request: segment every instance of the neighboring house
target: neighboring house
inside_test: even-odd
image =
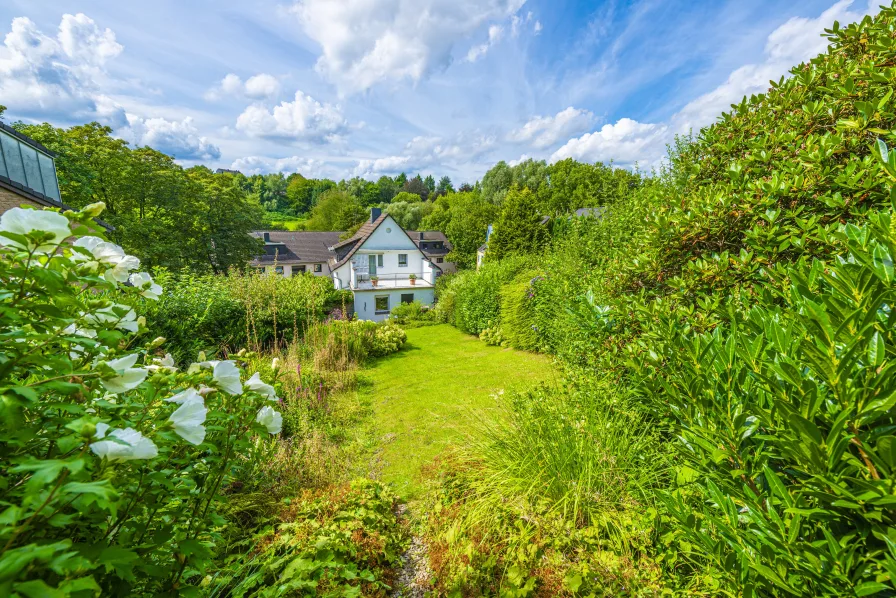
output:
[[[279,274],[288,277],[299,274],[310,273],[320,276],[330,276],[329,263],[334,254],[329,248],[339,242],[340,232],[324,232],[302,231],[295,232],[281,231],[258,231],[251,233],[254,237],[263,239],[265,253],[250,264],[264,272]]]
[[[304,272],[331,276],[335,288],[353,291],[355,315],[361,319],[379,321],[387,318],[391,309],[400,303],[418,301],[426,305],[432,305],[434,298],[434,284],[439,275],[456,270],[456,265],[445,260],[452,247],[444,234],[437,231],[406,231],[390,216],[375,207],[368,221],[349,239],[339,241],[340,232],[282,231],[259,231],[251,234],[265,241],[265,253],[252,262],[252,266],[274,274],[289,276]]]
[[[31,205],[37,208],[53,207],[62,208],[54,161],[55,154],[37,142],[0,122],[0,214],[10,209],[24,205]]]

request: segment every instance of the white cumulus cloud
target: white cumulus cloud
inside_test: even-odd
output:
[[[668,130],[667,126],[662,124],[642,123],[624,117],[614,124],[606,124],[599,130],[570,140],[551,156],[550,162],[571,158],[585,162],[606,162],[613,161],[621,165],[630,165],[640,161],[655,160],[661,157]]]
[[[513,131],[508,135],[508,139],[513,142],[527,144],[536,149],[544,149],[589,129],[594,123],[594,116],[590,111],[568,107],[554,116],[534,117],[521,127]]]
[[[323,175],[325,163],[319,160],[295,156],[280,158],[272,158],[260,156],[250,156],[234,160],[230,167],[246,175],[262,174],[282,172],[287,173],[297,172],[308,178],[317,178]]]
[[[207,100],[213,101],[228,97],[244,97],[252,99],[267,99],[276,97],[280,90],[279,80],[274,76],[266,73],[262,73],[252,76],[244,82],[238,75],[231,73],[225,76],[218,85],[206,92],[205,96]]]
[[[160,117],[152,118],[142,118],[135,115],[127,114],[128,126],[117,133],[124,139],[138,146],[148,146],[181,160],[218,160],[221,156],[221,150],[207,138],[200,135],[191,118],[187,117],[180,121],[168,120]]]
[[[259,104],[250,105],[238,118],[236,124],[237,129],[251,136],[263,138],[296,140],[320,143],[336,141],[348,130],[348,124],[338,106],[320,102],[298,90],[292,102],[284,101],[271,109]]]
[[[322,52],[315,67],[345,93],[364,91],[378,83],[408,79],[415,83],[432,71],[450,63],[455,43],[472,35],[487,23],[511,17],[522,7],[526,0],[345,0],[338,2],[331,0],[299,0],[291,7],[306,35],[320,45]]]
[[[359,160],[354,172],[355,176],[373,177],[385,174],[395,174],[422,170],[434,166],[469,164],[492,150],[497,142],[497,136],[478,132],[458,133],[450,139],[434,136],[417,136],[407,143],[402,154],[376,158]]]
[[[91,118],[99,117],[97,106],[103,84],[108,77],[106,70],[107,63],[122,53],[123,47],[110,29],[100,27],[90,18],[80,13],[75,15],[64,14],[54,37],[44,34],[28,17],[19,17],[12,20],[11,28],[4,38],[4,45],[0,52],[0,99],[14,111],[36,115],[62,113]]]

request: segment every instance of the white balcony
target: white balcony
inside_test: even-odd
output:
[[[395,289],[418,288],[433,288],[432,275],[421,274],[417,275],[417,278],[412,280],[409,273],[385,274],[378,274],[373,277],[369,276],[367,272],[361,272],[352,270],[351,285],[352,290]],[[374,282],[371,278],[378,279]]]

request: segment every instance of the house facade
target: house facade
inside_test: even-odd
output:
[[[47,207],[62,208],[60,193],[57,180],[53,153],[42,145],[4,124],[0,122],[0,214],[10,209],[24,205],[29,205],[39,209]]]
[[[379,321],[386,319],[393,308],[400,303],[418,301],[425,305],[433,304],[435,282],[440,275],[457,270],[455,265],[445,259],[452,248],[444,234],[437,231],[406,231],[390,216],[374,208],[369,219],[352,237],[340,242],[340,232],[305,232],[259,231],[252,234],[265,241],[265,253],[251,264],[267,273],[285,276],[307,273],[331,277],[335,288],[349,290],[353,293],[355,316],[361,319]]]

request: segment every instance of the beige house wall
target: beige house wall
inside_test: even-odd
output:
[[[43,208],[44,206],[29,198],[4,188],[0,186],[0,214],[1,214],[13,208],[25,205],[33,206],[37,208]]]

